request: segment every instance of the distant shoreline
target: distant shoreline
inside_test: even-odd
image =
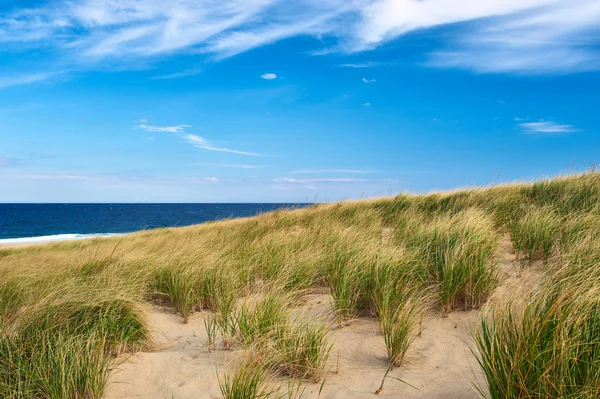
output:
[[[128,233],[99,233],[97,234],[63,234],[46,236],[14,238],[8,239],[0,239],[0,249],[7,249],[24,247],[36,245],[41,245],[55,243],[76,241],[93,239],[96,238],[108,238],[115,237],[127,234]]]

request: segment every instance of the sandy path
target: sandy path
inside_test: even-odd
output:
[[[477,311],[465,312],[455,312],[444,318],[432,316],[426,320],[422,336],[416,339],[408,352],[405,365],[391,372],[390,376],[402,379],[416,388],[404,384],[392,378],[387,378],[384,390],[378,395],[373,394],[380,384],[387,367],[386,353],[382,336],[373,319],[360,319],[332,332],[333,347],[330,358],[330,370],[320,397],[333,399],[385,398],[479,398],[470,382],[481,377],[477,364],[467,345]],[[159,307],[149,307],[149,316],[155,331],[155,338],[160,348],[153,352],[141,352],[134,355],[111,376],[105,395],[105,399],[144,398],[153,399],[220,398],[216,369],[226,370],[238,353],[218,350],[208,353],[202,313],[196,313],[187,325],[182,324],[179,317]],[[326,316],[330,309],[328,296],[324,294],[310,296],[305,306],[309,311]],[[303,398],[317,398],[320,385],[308,384]]]

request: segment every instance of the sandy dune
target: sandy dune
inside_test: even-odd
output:
[[[380,395],[373,394],[380,385],[387,366],[385,347],[379,328],[373,319],[359,319],[331,332],[334,343],[330,358],[330,367],[321,397],[334,399],[375,397],[390,398],[475,398],[479,397],[470,383],[481,378],[476,361],[468,348],[469,332],[478,311],[456,312],[445,318],[432,316],[427,319],[422,336],[416,339],[407,355],[406,365],[391,372]],[[206,347],[207,338],[203,322],[204,313],[196,313],[187,325],[181,323],[180,317],[161,307],[149,307],[149,316],[154,329],[157,348],[154,352],[141,352],[134,355],[113,373],[105,394],[105,399],[130,398],[220,398],[217,370],[226,371],[238,353],[214,349],[209,353]],[[327,316],[330,311],[329,297],[323,294],[309,296],[304,310]],[[320,386],[316,384],[308,384],[303,398],[317,398]],[[399,382],[395,378],[400,378],[413,386]]]
[[[425,320],[422,335],[416,338],[408,352],[403,366],[392,371],[379,395],[374,393],[379,387],[388,365],[383,338],[374,319],[360,318],[338,328],[332,328],[331,337],[334,343],[331,353],[324,387],[319,397],[320,385],[307,383],[303,398],[351,399],[370,398],[444,398],[463,399],[481,397],[474,386],[485,387],[485,381],[471,349],[473,345],[471,334],[481,311],[454,311],[447,317],[430,313]],[[112,374],[105,395],[105,399],[145,398],[152,399],[220,398],[217,373],[228,370],[240,353],[233,351],[213,350],[209,353],[206,346],[207,338],[203,321],[204,313],[196,313],[186,326],[170,309],[148,305],[148,315],[152,325],[157,349],[153,352],[140,352],[131,357]],[[503,302],[510,298],[523,298],[538,284],[541,274],[538,268],[532,267],[523,272],[509,240],[503,240],[500,246],[499,257],[502,283],[497,289],[487,305]],[[316,292],[305,297],[305,303],[296,311],[326,320],[334,320],[329,296],[326,291]],[[282,379],[279,384],[285,391],[286,381]]]

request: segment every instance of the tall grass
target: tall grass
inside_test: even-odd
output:
[[[355,250],[346,250],[342,248],[338,248],[334,254],[333,258],[326,270],[326,280],[331,290],[332,304],[337,316],[341,319],[344,319],[356,317],[365,307],[366,303],[366,294],[365,290],[366,276],[369,270],[365,261],[363,253]]]
[[[10,326],[0,330],[0,397],[13,398],[101,398],[108,376],[112,357],[124,351],[135,351],[148,343],[149,331],[135,303],[125,298],[121,299],[115,295],[108,298],[88,292],[92,298],[88,300],[75,296],[63,298],[55,296],[50,302],[31,307],[18,315]]]
[[[239,340],[243,345],[248,346],[259,340],[274,334],[277,330],[288,323],[289,316],[288,305],[285,299],[285,294],[276,292],[267,295],[252,307],[248,304],[244,304],[235,315],[235,322],[238,332]]]
[[[224,378],[219,380],[220,391],[223,399],[264,399],[272,396],[273,390],[269,389],[268,384],[270,373],[263,366],[257,357],[245,359],[241,363],[233,372],[225,373]]]
[[[497,310],[489,319],[484,319],[475,336],[479,354],[479,362],[485,374],[491,398],[522,398],[526,397],[583,398],[600,397],[600,292],[598,281],[584,288],[569,278],[559,289],[547,287],[520,312],[514,309]]]
[[[371,294],[376,316],[377,316],[391,365],[400,367],[405,355],[418,332],[418,326],[427,308],[427,296],[419,285],[410,276],[411,270],[404,265],[400,266],[384,263],[375,267],[373,271],[373,281],[371,287]]]
[[[182,316],[183,322],[187,324],[190,316],[194,311],[198,303],[198,299],[197,284],[198,278],[190,269],[176,269],[164,267],[155,271],[151,289],[155,297],[168,300],[173,306],[174,311]]]
[[[557,242],[562,221],[552,208],[545,207],[527,212],[521,219],[510,224],[509,229],[510,237],[517,254],[525,254],[530,262],[537,258],[548,260],[552,254],[553,248]]]
[[[319,205],[304,209],[274,212],[247,219],[228,220],[196,226],[141,232],[116,239],[82,241],[0,251],[0,397],[15,398],[67,397],[72,398],[100,397],[111,365],[122,351],[135,351],[149,343],[149,330],[139,306],[145,301],[161,300],[170,303],[185,323],[200,308],[211,312],[205,319],[211,350],[220,338],[225,349],[242,348],[245,353],[259,353],[260,365],[242,366],[224,381],[224,397],[250,397],[266,393],[267,376],[276,371],[299,380],[323,380],[332,343],[325,322],[298,315],[295,307],[307,290],[329,288],[333,310],[339,319],[374,316],[382,331],[391,366],[401,364],[413,338],[418,334],[423,313],[432,305],[446,312],[482,307],[499,282],[496,253],[499,240],[508,233],[518,253],[530,259],[552,259],[545,269],[546,282],[524,308],[493,308],[476,335],[482,365],[492,397],[597,397],[597,304],[600,255],[600,173],[587,173],[540,182],[419,195],[405,194],[392,198]]]
[[[324,374],[331,347],[328,337],[328,329],[326,325],[307,321],[300,319],[296,319],[290,324],[281,326],[277,329],[274,339],[275,358],[278,363],[281,370],[292,377],[302,379],[309,379],[317,382],[321,380]]]
[[[439,301],[443,309],[448,312],[458,307],[469,308],[476,308],[481,306],[489,296],[497,284],[497,273],[495,265],[495,254],[498,238],[492,227],[490,220],[478,212],[466,212],[457,216],[441,217],[429,223],[425,222],[414,231],[400,233],[406,237],[400,239],[407,241],[407,245],[417,251],[427,279],[436,288]]]

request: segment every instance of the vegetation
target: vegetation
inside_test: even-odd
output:
[[[251,218],[223,221],[188,227],[147,231],[121,237],[0,250],[0,398],[101,398],[110,370],[128,354],[152,343],[142,307],[149,301],[169,305],[186,323],[195,311],[204,310],[210,350],[241,350],[243,360],[219,380],[223,398],[261,398],[271,396],[273,378],[290,378],[291,384],[326,379],[333,329],[342,327],[352,318],[370,318],[379,325],[391,366],[401,367],[428,311],[432,315],[484,307],[480,324],[474,331],[474,350],[488,383],[479,390],[492,398],[563,397],[600,397],[600,175],[593,172],[536,182],[432,194],[315,205],[303,209],[274,212]],[[544,279],[531,299],[494,306],[483,306],[502,280],[497,255],[500,241],[509,238],[518,254],[543,269]],[[329,292],[334,320],[323,320],[298,311],[306,295],[316,289]]]

